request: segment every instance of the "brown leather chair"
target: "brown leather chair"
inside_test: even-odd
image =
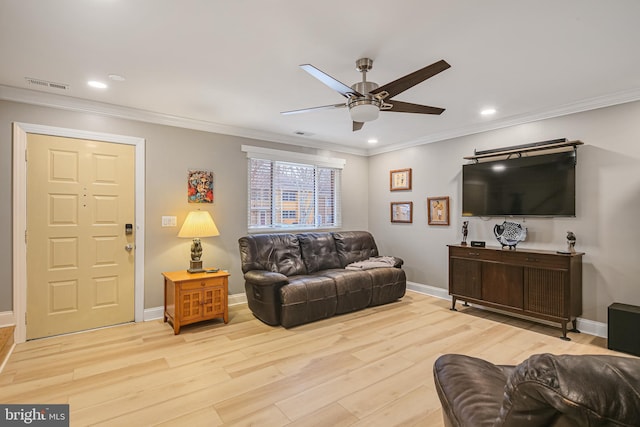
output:
[[[458,354],[447,354],[438,358],[434,365],[434,381],[442,406],[444,422],[447,427],[471,427],[494,426],[523,427],[546,426],[560,427],[607,426],[640,426],[640,359],[605,355],[561,355],[541,354],[532,356],[517,366],[495,365],[485,360]]]

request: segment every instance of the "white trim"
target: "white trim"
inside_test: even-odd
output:
[[[159,319],[163,318],[164,312],[164,306],[158,306],[160,307],[156,307],[145,309],[144,312],[144,321],[150,321]]]
[[[15,325],[15,320],[14,316],[13,311],[7,311],[5,312],[0,312],[0,327],[4,327],[11,326]]]
[[[298,136],[281,134],[227,125],[203,120],[186,118],[172,115],[128,107],[121,106],[28,89],[0,85],[0,99],[17,102],[71,111],[87,113],[157,124],[241,137],[250,139],[268,141],[286,144],[341,152],[363,156],[367,155],[366,149]]]
[[[622,91],[602,96],[590,98],[552,108],[504,118],[486,123],[481,123],[436,133],[426,137],[407,142],[367,149],[362,149],[337,142],[333,143],[303,137],[291,136],[227,125],[127,107],[87,100],[56,94],[8,86],[0,85],[0,99],[72,111],[82,112],[196,130],[305,147],[336,151],[363,156],[371,156],[435,142],[547,119],[640,100],[640,88]]]
[[[419,293],[424,294],[442,299],[448,300],[450,301],[451,299],[448,293],[449,290],[441,288],[423,284],[407,281],[407,289]]]
[[[134,314],[136,322],[142,321],[144,313],[144,254],[145,230],[144,226],[145,210],[145,138],[78,130],[33,124],[14,122],[13,127],[13,311],[15,315],[16,325],[14,336],[16,344],[26,341],[26,326],[24,321],[26,310],[26,246],[24,238],[26,227],[26,179],[27,169],[25,159],[28,133],[87,139],[131,145],[135,146],[135,214],[136,222],[135,245],[136,254],[135,261],[135,305]]]
[[[303,163],[309,163],[318,166],[340,169],[344,169],[346,163],[346,159],[322,156],[288,151],[271,149],[261,147],[242,145],[241,150],[247,153],[247,158],[255,158],[268,160]]]
[[[577,318],[577,327],[581,332],[600,337],[607,338],[608,332],[608,324],[587,319]],[[408,290],[446,300],[451,301],[449,294],[447,289],[411,282],[407,281],[407,288]],[[497,309],[490,308],[475,304],[469,304],[472,306],[480,309],[484,309],[528,320],[532,320],[532,317],[522,316],[516,313],[507,312]],[[537,319],[534,321],[557,327],[558,323],[548,322],[543,320]]]
[[[236,293],[238,294],[234,294],[228,295],[228,302],[229,306],[233,306],[247,303],[247,300],[246,293]]]

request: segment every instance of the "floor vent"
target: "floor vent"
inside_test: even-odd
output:
[[[69,85],[63,83],[59,83],[47,81],[45,80],[26,77],[25,80],[26,80],[28,84],[57,89],[63,90],[67,90],[69,87]]]

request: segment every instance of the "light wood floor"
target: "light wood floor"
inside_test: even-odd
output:
[[[559,329],[500,315],[476,308],[467,308],[458,312],[448,310],[449,302],[409,292],[400,302],[339,316],[288,330],[268,326],[255,319],[244,305],[230,307],[230,324],[214,321],[183,327],[180,335],[174,336],[171,327],[159,320],[28,342],[17,345],[0,377],[0,403],[70,404],[71,425],[146,426],[158,425],[177,426],[253,425],[258,426],[442,426],[440,406],[433,384],[432,367],[436,358],[443,353],[460,353],[477,356],[501,364],[516,364],[533,354],[545,352],[560,354],[618,354],[606,348],[606,340],[584,334],[571,334],[572,342],[559,340]]]

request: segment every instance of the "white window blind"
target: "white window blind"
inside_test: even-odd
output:
[[[314,163],[314,156],[302,155],[301,162],[289,161],[295,157],[295,153],[286,152],[285,161],[277,160],[277,150],[258,149],[269,153],[259,153],[251,152],[243,146],[243,150],[248,152],[248,187],[249,200],[248,225],[249,230],[313,229],[341,227],[340,207],[341,170],[345,161],[341,159],[330,159],[318,157],[320,165]]]

